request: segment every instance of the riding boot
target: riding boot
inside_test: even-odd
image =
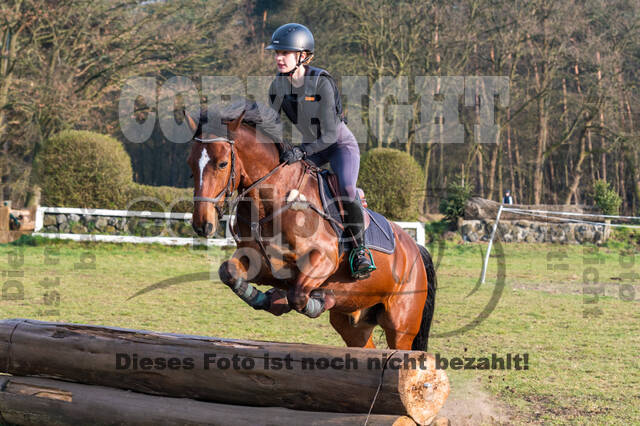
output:
[[[351,269],[352,277],[358,279],[364,279],[369,277],[371,271],[376,269],[373,259],[370,252],[366,247],[365,236],[364,215],[365,213],[358,196],[356,199],[351,201],[347,200],[343,201],[343,206],[347,217],[345,221],[348,223],[347,235],[352,234],[355,241],[355,245],[352,249],[349,257],[349,261]]]

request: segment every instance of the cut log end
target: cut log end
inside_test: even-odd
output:
[[[448,378],[444,370],[436,369],[435,359],[431,354],[420,354],[425,357],[424,361],[418,363],[418,368],[412,369],[404,369],[400,370],[400,376],[398,382],[398,391],[403,404],[406,409],[408,414],[419,424],[426,425],[431,424],[444,404],[448,396],[450,391]],[[422,366],[427,368],[419,368]]]
[[[403,417],[400,417],[394,422],[392,426],[415,426],[416,422],[412,419],[411,418],[406,416],[401,416]]]

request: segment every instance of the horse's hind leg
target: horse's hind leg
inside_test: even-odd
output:
[[[330,323],[341,336],[345,342],[349,347],[356,347],[375,348],[372,338],[372,332],[376,325],[363,321],[353,326],[349,315],[331,310],[330,313]]]

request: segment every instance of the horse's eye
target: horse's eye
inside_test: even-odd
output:
[[[219,168],[225,168],[228,164],[228,162],[224,161],[226,162],[223,162],[219,164]]]

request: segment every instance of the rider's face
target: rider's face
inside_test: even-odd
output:
[[[291,51],[275,50],[274,55],[278,72],[285,73],[289,72],[296,66],[298,56],[298,52]]]

